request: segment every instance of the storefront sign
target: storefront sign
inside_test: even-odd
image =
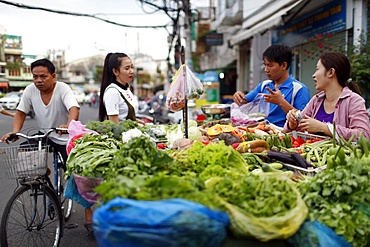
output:
[[[9,86],[12,87],[25,87],[32,83],[32,81],[9,81]]]
[[[211,46],[216,45],[223,45],[223,34],[221,33],[207,33],[205,37],[206,46],[207,45]]]
[[[293,46],[299,44],[308,42],[314,39],[333,34],[342,31],[346,29],[346,0],[341,0],[339,1],[334,1],[322,7],[315,10],[309,14],[296,19],[289,23],[283,26],[278,28],[272,32],[272,43],[274,44],[278,43]]]

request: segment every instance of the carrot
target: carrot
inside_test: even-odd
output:
[[[248,132],[255,133],[255,130],[257,129],[253,128],[247,128]]]

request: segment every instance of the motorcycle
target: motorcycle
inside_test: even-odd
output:
[[[166,106],[166,98],[165,94],[161,91],[158,91],[155,96],[147,102],[143,101],[139,101],[139,110],[137,114],[136,115],[137,118],[147,123],[158,124],[170,124],[175,123],[174,119],[173,118],[169,116],[167,107]]]
[[[153,102],[153,103],[150,107],[149,105],[143,109],[139,110],[140,111],[136,114],[136,118],[141,120],[145,122],[145,123],[160,124],[169,124],[173,123],[171,118],[165,115],[164,115],[163,111],[166,111],[157,102]]]

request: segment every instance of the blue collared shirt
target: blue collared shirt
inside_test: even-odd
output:
[[[293,102],[293,106],[295,108],[299,110],[303,110],[305,106],[306,106],[310,99],[310,93],[309,89],[305,85],[294,78],[291,75],[285,82],[278,86],[278,88],[281,92],[286,101],[291,104]],[[269,114],[267,118],[268,121],[280,127],[284,126],[286,119],[286,113],[282,109],[282,108],[275,104],[270,104]],[[252,102],[256,96],[260,93],[267,94],[271,94],[267,91],[267,87],[274,91],[276,90],[274,88],[275,82],[271,80],[267,82],[262,82],[258,84],[256,88],[255,88],[245,96],[248,102]],[[296,92],[295,96],[293,101],[292,100],[294,88]]]

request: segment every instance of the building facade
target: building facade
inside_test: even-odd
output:
[[[210,51],[215,55],[204,54],[202,69],[227,68],[229,64],[235,63],[236,85],[235,90],[244,91],[250,91],[260,82],[266,79],[263,67],[262,54],[267,47],[273,44],[284,44],[292,47],[294,54],[290,73],[308,86],[312,94],[316,93],[312,77],[315,70],[316,63],[323,52],[338,51],[348,54],[352,51],[362,33],[367,32],[367,0],[323,0],[319,1],[303,0],[262,0],[257,2],[249,0],[218,0],[216,14],[216,20],[214,24],[214,29],[223,33],[224,45],[217,47],[211,47]],[[231,23],[229,20],[238,16],[235,11],[242,8],[242,19]],[[212,63],[206,62],[211,60]]]

